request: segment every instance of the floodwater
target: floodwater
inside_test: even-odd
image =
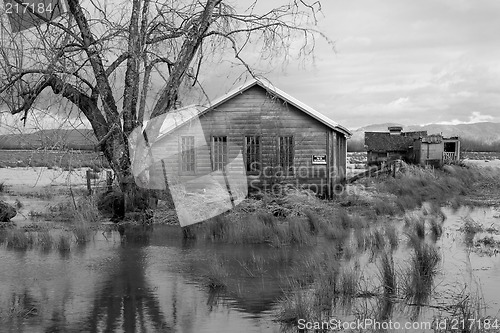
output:
[[[273,306],[281,294],[281,287],[278,283],[280,274],[285,274],[288,265],[275,264],[264,267],[261,277],[256,279],[245,274],[244,268],[248,258],[258,258],[263,255],[276,256],[276,262],[283,262],[280,251],[261,246],[216,246],[183,241],[178,229],[171,227],[157,227],[149,237],[122,242],[116,232],[105,234],[97,232],[92,242],[82,246],[73,245],[69,252],[53,250],[44,253],[40,249],[22,250],[7,249],[4,244],[0,250],[0,311],[2,331],[22,332],[214,332],[279,332],[279,325],[271,320]],[[203,276],[210,274],[215,257],[237,263],[231,270],[231,284],[225,289],[209,288]]]
[[[276,307],[284,292],[286,279],[294,262],[306,255],[310,248],[286,247],[278,250],[265,245],[232,245],[182,240],[179,228],[162,226],[134,237],[130,235],[123,240],[116,232],[96,232],[92,241],[80,246],[73,243],[70,251],[32,249],[24,250],[7,249],[4,244],[0,246],[0,331],[11,332],[267,332],[280,332],[280,324],[274,321]],[[447,217],[442,237],[436,242],[442,256],[439,273],[434,280],[437,292],[453,286],[474,284],[480,287],[489,315],[498,318],[500,314],[500,286],[497,281],[500,274],[500,255],[486,255],[472,251],[463,233],[457,230],[467,215],[486,227],[493,226],[500,230],[499,212],[493,209],[477,209],[472,211],[464,208],[456,212],[445,209]],[[225,279],[225,287],[209,286],[209,276],[218,276]],[[405,261],[404,246],[400,246],[399,259]],[[6,234],[1,230],[0,239]]]
[[[472,209],[464,207],[455,212],[450,209],[442,209],[448,218],[444,225],[444,231],[442,237],[437,243],[442,258],[440,274],[437,281],[443,285],[447,283],[451,284],[472,286],[477,288],[484,300],[485,314],[500,320],[500,286],[499,282],[500,272],[500,253],[488,247],[479,247],[477,240],[486,237],[490,237],[496,241],[500,241],[500,210],[492,208],[478,208]],[[490,228],[493,232],[479,232],[469,237],[466,233],[458,230],[468,217],[481,225],[486,229]]]

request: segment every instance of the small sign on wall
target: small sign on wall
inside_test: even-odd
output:
[[[327,163],[327,155],[312,155],[312,164],[315,165],[326,165]]]

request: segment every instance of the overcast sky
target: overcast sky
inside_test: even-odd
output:
[[[317,42],[314,63],[311,58],[304,64],[292,61],[283,69],[281,56],[275,57],[271,70],[268,62],[253,64],[279,88],[345,126],[352,129],[372,124],[390,122],[408,125],[434,123],[445,123],[452,124],[485,121],[500,122],[500,0],[385,0],[381,1],[365,0],[322,0],[323,15],[319,15],[319,29],[335,42],[335,53],[325,40]],[[231,70],[226,63],[207,64],[201,78],[210,97],[218,97],[242,82],[234,85],[234,75],[242,72],[242,68]],[[267,0],[260,2],[267,6],[278,6],[288,0]],[[235,6],[251,0],[233,0]],[[51,117],[35,121],[53,123]],[[252,63],[251,47],[247,60]]]
[[[323,0],[322,5],[324,17],[320,17],[320,29],[335,41],[336,52],[332,52],[326,43],[317,44],[315,64],[308,63],[305,69],[294,63],[290,63],[284,72],[280,66],[267,76],[281,89],[349,128],[355,128],[375,123],[394,122],[405,124],[447,123],[451,124],[484,121],[500,122],[500,0],[386,0],[382,1],[362,0]],[[222,86],[216,94],[222,94]]]

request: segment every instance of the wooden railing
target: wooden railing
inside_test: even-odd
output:
[[[445,161],[449,161],[456,160],[456,153],[454,152],[443,152],[443,160]]]

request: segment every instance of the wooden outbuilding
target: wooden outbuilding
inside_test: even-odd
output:
[[[166,175],[169,184],[182,183],[187,191],[203,190],[213,179],[226,177],[226,181],[216,181],[231,188],[231,182],[242,183],[250,190],[281,188],[285,184],[309,188],[318,194],[326,196],[331,195],[333,186],[344,181],[346,176],[346,139],[352,134],[349,130],[277,88],[269,82],[258,79],[253,79],[240,87],[217,99],[207,106],[191,106],[172,111],[160,118],[161,125],[151,145],[152,164],[150,168],[157,178],[150,176],[149,182]]]
[[[460,141],[458,137],[446,138],[439,134],[424,136],[414,141],[412,149],[412,161],[415,163],[423,166],[428,165],[440,166],[446,163],[460,160]]]
[[[367,160],[369,165],[386,163],[394,160],[401,159],[413,164],[439,166],[460,159],[460,141],[458,137],[445,138],[440,134],[436,134],[428,135],[426,131],[403,132],[401,126],[390,126],[387,132],[365,132],[365,147],[367,151]]]
[[[402,159],[406,160],[409,159],[410,150],[413,144],[414,140],[427,135],[427,131],[402,132],[402,126],[392,126],[388,128],[390,132],[365,132],[365,147],[367,151],[367,161],[368,165],[375,165],[389,162],[393,160]]]

